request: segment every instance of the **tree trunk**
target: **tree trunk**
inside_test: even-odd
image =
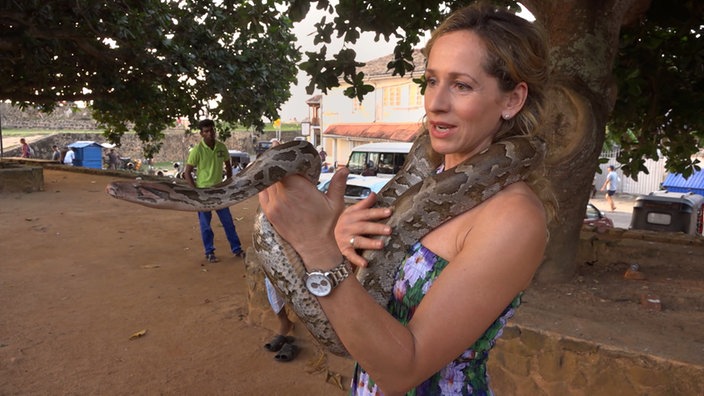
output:
[[[551,85],[548,96],[547,109],[547,121],[539,134],[548,142],[549,150],[546,165],[546,173],[557,202],[556,217],[548,226],[550,237],[544,261],[536,277],[537,282],[565,281],[573,275],[576,267],[574,262],[584,215],[605,135],[605,125],[616,99],[616,86],[611,72],[618,49],[620,28],[625,18],[633,18],[633,9],[644,11],[651,0],[605,0],[597,1],[569,0],[556,1],[548,0],[527,0],[522,2],[545,27],[548,35],[551,60]]]

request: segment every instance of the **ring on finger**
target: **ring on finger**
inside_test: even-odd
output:
[[[355,239],[356,237],[354,236],[352,237],[351,237],[349,242],[352,247],[354,247],[355,243]]]

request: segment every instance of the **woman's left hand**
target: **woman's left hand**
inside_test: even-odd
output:
[[[345,209],[339,218],[335,227],[335,237],[339,248],[342,254],[353,264],[357,266],[364,267],[368,264],[366,260],[357,249],[364,250],[372,249],[377,250],[383,249],[384,243],[382,239],[377,238],[377,236],[386,236],[391,234],[391,228],[380,221],[389,217],[392,212],[391,208],[373,208],[377,198],[374,192],[369,197]]]

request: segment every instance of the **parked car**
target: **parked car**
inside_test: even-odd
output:
[[[231,159],[231,162],[233,166],[240,164],[242,168],[246,167],[250,162],[250,156],[248,153],[237,150],[229,150],[229,154]]]
[[[403,142],[381,142],[365,144],[353,148],[348,160],[347,166],[352,174],[362,174],[366,171],[371,171],[370,175],[379,176],[390,178],[400,170],[413,143]]]
[[[272,142],[270,141],[260,141],[256,143],[255,147],[255,151],[257,156],[262,154],[265,151],[272,147]]]
[[[372,192],[377,193],[382,189],[401,168],[413,143],[403,142],[378,142],[361,145],[353,148],[346,165],[350,172],[348,178],[344,197],[347,204],[353,204],[368,197]],[[330,176],[326,176],[328,182],[319,184],[319,190],[327,191]]]
[[[378,193],[391,179],[387,177],[368,176],[364,177],[348,178],[344,197],[346,204],[353,204],[366,198],[373,192]]]
[[[585,216],[583,222],[584,225],[596,228],[602,229],[606,229],[613,228],[614,226],[612,219],[608,218],[605,214],[594,205],[592,203],[588,203],[586,207]]]
[[[328,188],[329,188],[330,182],[334,173],[321,173],[319,177],[319,181],[317,185],[318,190],[322,191],[323,192],[327,192]],[[348,178],[347,180],[349,181],[353,179],[362,178],[361,176],[353,174],[348,174]]]
[[[349,174],[347,180],[346,188],[344,196],[345,202],[348,204],[353,204],[369,196],[371,192],[378,193],[383,186],[392,179],[385,177],[366,177],[354,174]],[[317,186],[318,190],[327,193],[333,173],[324,173],[320,175],[319,182]]]

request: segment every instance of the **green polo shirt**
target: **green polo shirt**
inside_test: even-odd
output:
[[[188,157],[187,164],[196,167],[196,178],[195,183],[197,188],[204,188],[213,186],[223,181],[223,176],[224,162],[229,159],[229,152],[227,148],[222,142],[216,141],[214,149],[211,149],[202,141],[191,150]]]

